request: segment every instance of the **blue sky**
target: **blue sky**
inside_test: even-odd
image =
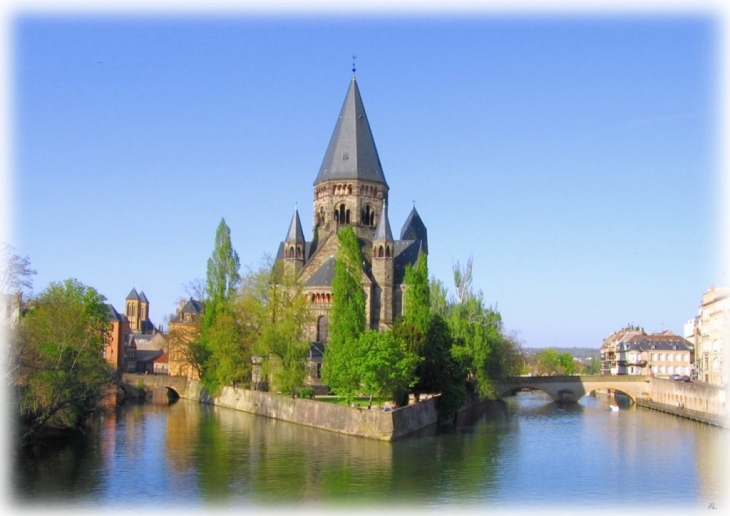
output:
[[[603,338],[628,323],[643,325],[650,333],[668,329],[681,334],[685,322],[696,315],[701,295],[711,285],[728,285],[721,258],[720,17],[710,14],[588,15],[551,14],[347,15],[124,15],[18,14],[12,18],[10,64],[13,246],[37,268],[36,294],[51,282],[73,277],[99,290],[119,311],[132,287],[146,292],[154,324],[165,323],[190,280],[204,277],[218,222],[225,217],[242,264],[255,266],[284,239],[296,202],[309,239],[311,235],[313,186],[351,77],[352,55],[357,55],[357,78],[390,191],[389,217],[393,231],[398,233],[414,202],[429,230],[429,271],[452,289],[452,265],[474,257],[474,286],[502,313],[505,326],[530,347],[565,346],[600,347]]]

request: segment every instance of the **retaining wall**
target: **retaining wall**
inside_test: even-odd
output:
[[[375,409],[355,408],[314,400],[300,399],[259,391],[254,391],[232,387],[222,387],[219,395],[214,398],[209,395],[198,381],[190,380],[181,397],[232,409],[343,434],[385,441],[391,441],[436,423],[438,398],[433,398],[389,412]]]

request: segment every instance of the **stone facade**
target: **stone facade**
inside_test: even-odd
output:
[[[697,344],[696,365],[700,380],[711,384],[723,386],[727,384],[730,377],[730,371],[727,355],[729,351],[730,321],[730,303],[728,299],[730,288],[718,288],[713,286],[703,294],[697,321]]]
[[[313,189],[313,225],[311,242],[305,239],[298,210],[294,211],[286,238],[280,245],[276,259],[284,262],[285,269],[295,273],[311,306],[314,322],[308,330],[309,340],[321,350],[326,344],[328,337],[329,311],[332,305],[332,283],[338,246],[337,232],[348,225],[353,228],[359,240],[363,257],[361,281],[365,297],[367,327],[383,331],[391,327],[403,309],[403,282],[406,266],[415,264],[420,253],[427,253],[427,230],[414,206],[402,229],[399,241],[393,237],[388,218],[389,187],[385,178],[354,73]]]

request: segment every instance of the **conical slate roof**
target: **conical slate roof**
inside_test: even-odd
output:
[[[136,290],[136,288],[133,288],[128,295],[126,299],[127,300],[133,300],[137,301],[140,300],[139,296]]]
[[[342,107],[342,108],[319,172],[314,184],[334,179],[357,179],[378,182],[387,186],[378,154],[360,94],[354,73]]]
[[[427,253],[427,229],[416,209],[414,206],[401,230],[401,240],[422,240],[423,244],[423,251]]]
[[[393,241],[392,233],[387,214],[387,204],[384,200],[383,204],[383,208],[381,216],[378,222],[374,236],[372,241]]]
[[[291,223],[286,237],[285,242],[290,243],[305,243],[305,239],[300,218],[298,214],[298,210],[295,208]]]

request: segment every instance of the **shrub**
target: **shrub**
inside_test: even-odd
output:
[[[314,389],[311,387],[305,387],[300,390],[298,394],[299,398],[306,399],[313,399],[314,397]]]

